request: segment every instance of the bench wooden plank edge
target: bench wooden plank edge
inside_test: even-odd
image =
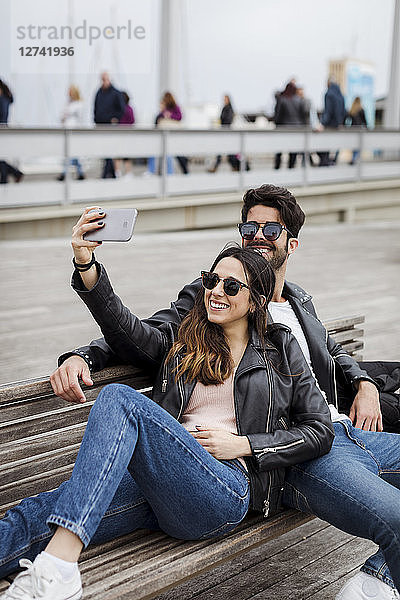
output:
[[[53,397],[54,393],[49,380],[49,376],[31,379],[25,381],[13,382],[0,385],[0,406],[4,403],[15,400],[26,400],[36,398]],[[142,370],[129,365],[117,365],[119,366],[108,367],[97,373],[92,373],[93,386],[83,386],[83,388],[89,390],[97,388],[116,381],[120,383],[134,379],[137,386],[144,389],[151,387],[151,381],[148,375],[144,374]]]

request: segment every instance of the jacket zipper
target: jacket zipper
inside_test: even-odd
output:
[[[285,430],[288,430],[288,427],[283,417],[280,417],[278,421],[282,425]]]
[[[263,353],[264,357],[264,361],[266,366],[269,388],[269,407],[266,426],[266,431],[269,432],[270,428],[271,415],[272,411],[272,392],[273,394],[272,385],[272,380],[270,370],[270,366],[266,358],[265,351]],[[263,514],[264,518],[268,517],[270,509],[270,498],[272,486],[272,480],[271,473],[268,473],[269,478],[267,495],[263,503]]]
[[[274,447],[267,447],[259,450],[255,450],[255,453],[260,456],[261,456],[268,453],[276,453],[281,450],[284,450],[289,448],[306,442],[303,438],[299,440],[295,441],[285,445],[281,445]]]
[[[161,389],[162,393],[165,393],[167,389],[167,364],[165,360],[164,364],[162,376],[162,385]]]
[[[333,358],[328,351],[329,357],[329,366],[330,380],[330,384],[333,385],[333,395],[334,406],[338,409],[337,393],[336,382],[336,371]],[[327,347],[328,337],[328,332],[326,329],[326,345]],[[332,383],[333,380],[333,384]]]
[[[179,419],[183,411],[184,405],[184,392],[182,380],[182,377],[179,377],[178,382],[177,380],[179,394],[180,398],[180,407],[178,415],[176,418],[179,422]],[[178,362],[178,356],[176,356],[176,365],[177,369],[179,365]]]

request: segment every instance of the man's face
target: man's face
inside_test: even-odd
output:
[[[286,261],[288,253],[288,233],[284,229],[276,241],[270,241],[266,240],[260,227],[253,240],[243,240],[244,247],[257,249],[270,263],[274,271],[278,270]],[[280,217],[279,211],[274,208],[261,205],[256,205],[249,210],[247,217],[247,221],[254,221],[258,223],[274,222],[278,222],[284,225]]]
[[[101,76],[102,86],[103,88],[107,88],[110,87],[111,83],[108,73],[104,72]]]

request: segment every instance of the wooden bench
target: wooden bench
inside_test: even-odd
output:
[[[84,404],[70,404],[55,396],[47,378],[32,379],[0,386],[0,518],[11,507],[24,497],[53,489],[69,477],[78,451],[90,409],[101,388],[111,382],[123,383],[150,394],[150,382],[136,368],[124,366],[109,368],[93,375],[94,387],[84,389],[88,401]],[[134,590],[134,599],[141,600],[152,597],[232,558],[304,523],[312,517],[293,510],[287,510],[267,520],[258,515],[250,515],[231,533],[219,539],[200,541],[184,541],[173,539],[161,532],[139,531],[99,546],[91,546],[83,553],[80,564],[84,587],[84,599],[105,600],[131,598]],[[364,322],[364,317],[358,316],[329,321],[324,324],[332,336],[356,359],[361,360],[359,352],[363,346],[363,330],[356,326]],[[0,580],[0,594],[9,584],[9,580]]]

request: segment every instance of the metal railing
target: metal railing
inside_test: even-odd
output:
[[[283,129],[269,130],[247,129],[233,130],[155,129],[139,129],[134,127],[106,126],[86,129],[44,129],[4,128],[0,130],[0,159],[11,162],[16,158],[23,162],[48,157],[58,160],[59,165],[67,164],[70,158],[93,159],[130,157],[131,159],[157,157],[162,166],[160,175],[149,177],[138,175],[128,180],[89,178],[84,181],[73,181],[68,170],[64,181],[46,180],[25,181],[17,185],[0,185],[0,207],[91,202],[107,199],[119,199],[145,197],[164,199],[172,195],[185,195],[221,192],[242,192],[246,189],[267,182],[288,186],[322,185],[327,183],[350,182],[400,177],[400,130],[369,130],[352,128],[333,131],[314,132],[308,129]],[[188,175],[167,173],[167,157],[185,156],[203,158],[219,155],[238,155],[240,167],[238,172],[220,171],[216,173],[194,170]],[[309,154],[327,151],[333,152],[346,149],[350,158],[354,149],[361,152],[355,165],[342,162],[333,167],[315,168],[309,165]],[[290,152],[305,154],[303,165],[293,169],[273,169],[273,154]],[[245,170],[249,159],[251,163],[251,170]]]

